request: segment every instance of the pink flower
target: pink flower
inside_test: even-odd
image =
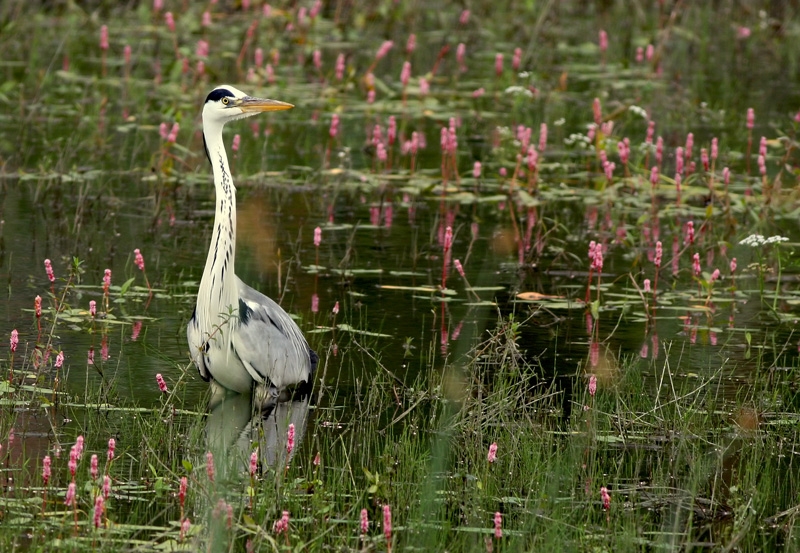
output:
[[[320,227],[316,227],[314,231],[314,237],[313,241],[315,247],[319,247],[319,246],[321,242],[321,229]]]
[[[340,81],[344,78],[345,64],[345,58],[344,54],[340,53],[337,57],[335,65],[335,75],[337,80]]]
[[[405,61],[402,66],[400,78],[401,83],[404,88],[407,86],[410,79],[411,73],[411,65],[409,61]]]
[[[102,516],[104,509],[104,504],[105,500],[102,494],[96,497],[93,518],[94,527],[99,528],[102,523]]]
[[[462,72],[466,71],[465,58],[465,52],[466,48],[464,43],[459,43],[456,50],[456,58],[459,69]]]
[[[456,259],[455,261],[454,259],[454,265],[462,278],[465,278],[465,273],[462,265],[460,261],[461,260]]]
[[[396,142],[397,132],[397,125],[395,116],[390,116],[388,120],[387,131],[387,139],[390,146]]]
[[[644,48],[642,47],[637,47],[635,57],[636,62],[641,64],[644,60]]]
[[[202,19],[201,24],[202,27],[208,27],[212,25],[211,15],[209,11],[204,11],[202,15]]]
[[[317,467],[320,465],[321,461],[320,453],[318,452],[317,452],[312,462],[315,467]]]
[[[709,171],[709,159],[707,150],[705,148],[701,148],[701,162],[705,171]]]
[[[314,66],[318,71],[321,70],[322,66],[322,57],[321,52],[319,49],[315,49],[312,55],[312,62]]]
[[[646,133],[646,138],[645,142],[648,144],[652,144],[653,142],[654,134],[655,122],[651,120],[651,121],[648,122],[648,127]]]
[[[277,534],[288,533],[289,527],[289,523],[290,517],[289,512],[284,510],[280,519],[275,522],[273,526],[273,532]]]
[[[189,531],[191,526],[191,522],[189,518],[185,518],[181,523],[179,540],[183,540],[186,535]]]
[[[481,170],[482,166],[481,162],[477,161],[474,163],[473,170],[473,177],[476,179],[480,178],[481,174]]]
[[[497,53],[495,57],[495,72],[497,77],[501,77],[503,70],[503,54],[501,53]]]
[[[180,128],[180,127],[179,123],[175,122],[172,126],[170,131],[167,137],[167,141],[171,143],[175,143],[177,139]]]
[[[425,96],[429,93],[430,89],[430,86],[428,80],[424,78],[420,77],[418,82],[419,86],[419,92],[421,96]]]
[[[42,473],[43,483],[46,487],[48,485],[51,475],[51,460],[50,456],[44,456],[42,463]]]
[[[174,18],[172,12],[166,12],[165,15],[165,21],[168,28],[170,32],[175,32],[175,23]]]
[[[166,383],[161,373],[157,373],[159,374],[156,374],[156,380],[159,388],[162,393],[166,393],[168,392],[168,388]]]
[[[470,11],[466,9],[461,12],[461,13],[459,17],[459,22],[462,26],[467,24],[469,20],[470,16]]]
[[[261,48],[257,48],[254,53],[254,62],[255,66],[259,68],[263,65],[264,59],[263,49]]]
[[[701,267],[699,253],[695,253],[692,258],[693,262],[693,272],[695,276],[699,276],[699,275],[701,271]]]
[[[311,309],[312,313],[317,313],[319,310],[319,297],[317,293],[313,293],[315,294],[312,294],[311,303]]]
[[[644,279],[643,285],[643,289],[644,293],[650,293],[651,291],[651,283],[650,279]]]
[[[393,41],[388,40],[384,41],[378,50],[375,57],[376,61],[381,60],[390,51],[393,46]]]
[[[108,28],[106,25],[102,25],[100,32],[100,49],[104,51],[109,50],[109,41]]]
[[[654,165],[651,169],[650,176],[650,180],[651,184],[655,187],[658,183],[659,179],[659,170],[657,165]]]
[[[181,508],[184,508],[185,501],[188,485],[188,481],[186,477],[181,477],[179,487],[179,491],[178,495]]]
[[[135,261],[134,259],[134,261],[139,270],[144,271],[145,267],[143,256],[138,248],[134,250]]]
[[[96,315],[96,301],[94,300],[90,300],[89,305],[89,313],[91,317],[95,317]]]
[[[662,243],[657,240],[655,248],[654,264],[657,269],[661,267],[662,257]]]
[[[103,291],[107,294],[109,290],[111,283],[111,270],[109,269],[105,269],[104,273],[103,282]]]
[[[736,258],[732,258],[730,262],[730,271],[732,275],[736,270],[737,266],[737,262]]]
[[[293,423],[290,423],[288,427],[287,434],[287,446],[286,444],[287,451],[287,455],[291,456],[295,446],[295,427]]]
[[[599,30],[599,47],[600,51],[604,53],[608,47],[608,36],[606,30]]]
[[[329,132],[330,137],[335,139],[338,135],[339,129],[339,117],[337,114],[333,114],[331,120]]]
[[[693,221],[686,222],[686,234],[684,244],[686,245],[690,245],[694,243],[694,235],[695,237],[694,229],[694,225]]]
[[[47,276],[50,282],[53,283],[55,282],[55,278],[50,259],[45,259],[44,264]]]
[[[740,26],[737,30],[737,38],[738,38],[743,40],[748,38],[751,36],[751,32],[750,28],[744,26]]]
[[[255,478],[257,472],[258,462],[258,448],[251,453],[249,464],[249,473],[251,478]]]
[[[107,500],[110,494],[111,490],[111,484],[112,484],[110,476],[104,475],[103,479],[102,492],[103,497]]]
[[[90,461],[90,474],[93,480],[96,480],[98,473],[98,456],[95,454],[93,454]]]
[[[41,296],[37,295],[35,298],[34,303],[35,314],[37,318],[40,318],[42,314],[42,300]]]
[[[595,97],[593,101],[593,115],[595,124],[599,126],[602,121],[602,114],[601,103],[599,98]]]
[[[94,350],[93,346],[90,346],[90,347],[87,354],[87,364],[90,365],[94,365]]]
[[[497,540],[502,538],[502,516],[501,512],[497,511],[494,515],[494,536]]]
[[[747,109],[746,118],[746,126],[748,130],[752,130],[754,127],[755,116],[753,108],[749,108]]]
[[[76,452],[77,457],[79,460],[82,456],[82,453],[84,449],[84,438],[81,434],[76,438],[76,442],[73,447]]]
[[[110,438],[108,442],[107,457],[107,461],[110,462],[114,459],[115,453],[116,442],[114,438]]]
[[[512,59],[512,67],[515,72],[519,70],[521,62],[522,50],[518,46],[514,51]]]
[[[240,144],[241,138],[239,134],[235,134],[233,138],[232,145],[232,151],[237,153],[240,146]]]
[[[489,463],[494,463],[496,460],[496,458],[498,446],[496,442],[493,442],[490,446],[488,452],[487,459]]]
[[[716,161],[716,160],[718,156],[718,141],[717,137],[713,137],[711,143],[711,147],[710,156],[712,161]]]
[[[10,340],[10,349],[13,354],[16,350],[18,346],[19,341],[18,332],[15,328],[11,331]]]
[[[611,499],[607,487],[601,487],[600,491],[603,508],[603,510],[610,510],[610,503]]]
[[[65,498],[65,505],[71,505],[74,509],[76,505],[76,491],[77,487],[75,482],[73,480],[68,486]]]
[[[365,508],[360,511],[360,530],[362,535],[364,535],[368,532],[369,526],[368,512]]]
[[[213,454],[209,451],[206,455],[206,470],[208,478],[211,482],[214,482],[215,476],[215,468]]]
[[[383,504],[383,529],[386,542],[390,544],[392,540],[392,519],[391,508],[389,504]]]
[[[715,282],[720,276],[720,271],[718,268],[714,270],[710,278],[710,282]]]
[[[412,33],[413,34],[410,34],[407,40],[406,47],[406,52],[409,54],[413,53],[416,47],[416,35]]]
[[[154,0],[153,3],[153,11],[155,12],[159,12],[162,8],[163,10],[163,0]]]
[[[547,142],[548,128],[546,123],[541,123],[540,128],[540,134],[538,146],[538,149],[540,153],[544,152],[546,147]]]
[[[593,374],[590,376],[588,388],[589,393],[592,397],[596,394],[597,388],[597,379],[596,375]]]
[[[162,140],[167,140],[169,133],[168,127],[166,122],[162,122],[159,127],[159,133]]]
[[[338,314],[340,309],[339,306],[339,302],[337,301],[334,306],[332,310],[333,315],[337,315]]]

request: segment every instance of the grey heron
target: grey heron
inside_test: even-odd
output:
[[[318,357],[309,346],[297,324],[276,302],[247,285],[234,273],[236,241],[236,193],[223,141],[222,129],[225,123],[265,112],[291,109],[294,105],[274,100],[252,97],[231,86],[222,85],[208,93],[202,112],[203,132],[206,153],[212,167],[216,197],[216,209],[210,246],[199,288],[195,310],[188,325],[187,336],[192,358],[202,378],[234,392],[249,393],[256,387],[266,393],[266,404],[272,409],[287,388],[295,386],[310,387]]]

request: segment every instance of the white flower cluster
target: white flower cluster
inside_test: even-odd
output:
[[[741,245],[745,245],[753,247],[760,247],[766,245],[788,241],[788,237],[776,235],[765,238],[763,235],[757,234],[752,234],[739,242]]]
[[[531,98],[533,97],[533,93],[527,88],[520,86],[514,85],[516,86],[510,86],[505,89],[505,93],[509,95],[519,95],[521,94]]]
[[[577,133],[573,133],[564,139],[564,144],[567,146],[572,146],[576,145],[580,147],[587,148],[591,145],[591,141],[588,136],[583,134]]]
[[[635,105],[631,105],[628,109],[630,112],[641,117],[646,120],[648,120],[648,116],[646,110],[643,108],[639,106]]]

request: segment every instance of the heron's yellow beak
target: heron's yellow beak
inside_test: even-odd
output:
[[[272,111],[279,111],[291,109],[295,106],[294,105],[276,100],[251,97],[246,97],[236,101],[236,106],[246,113],[256,113]]]

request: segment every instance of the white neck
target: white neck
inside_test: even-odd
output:
[[[201,331],[211,333],[215,331],[215,327],[221,323],[220,316],[225,321],[231,309],[238,310],[238,290],[234,274],[236,231],[236,192],[222,138],[222,125],[214,122],[204,125],[204,135],[207,151],[211,162],[215,184],[216,206],[213,231],[204,271],[199,290],[197,308],[206,313],[199,313],[198,321],[207,321],[212,325],[208,328],[202,328]]]

